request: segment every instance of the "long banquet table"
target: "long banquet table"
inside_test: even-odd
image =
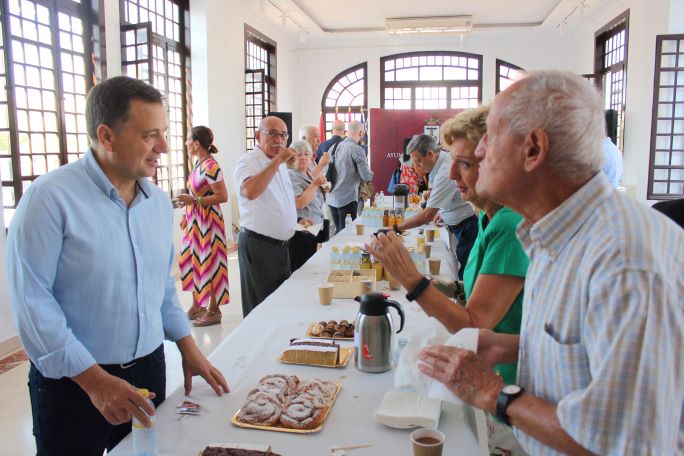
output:
[[[208,357],[225,375],[231,388],[230,394],[218,397],[202,379],[194,378],[192,395],[187,399],[201,403],[203,412],[200,416],[176,415],[176,405],[185,399],[182,387],[170,393],[158,410],[156,421],[159,455],[195,455],[210,443],[237,443],[270,444],[274,452],[284,455],[330,455],[329,448],[352,445],[373,445],[347,452],[353,456],[376,455],[411,455],[410,430],[393,429],[374,422],[373,411],[377,409],[385,392],[393,389],[394,369],[380,374],[365,373],[354,368],[353,357],[346,368],[324,368],[280,363],[277,359],[292,338],[304,336],[311,322],[323,320],[355,320],[359,305],[351,299],[334,299],[332,305],[322,306],[318,302],[316,285],[325,282],[329,271],[330,246],[351,243],[363,243],[370,235],[359,236],[350,234],[348,229],[332,238],[299,270],[251,313]],[[321,431],[313,434],[297,434],[240,428],[231,424],[231,419],[261,377],[273,373],[294,374],[304,379],[311,378],[339,381],[341,390]],[[471,408],[443,402],[439,429],[447,435],[443,455],[481,455],[478,441],[474,413]],[[399,336],[409,338],[417,321],[428,318],[416,303],[407,303],[404,290],[390,291],[385,280],[377,283],[377,289],[388,294],[402,305],[406,314],[406,326]],[[432,248],[432,256],[442,258],[442,268],[439,278],[455,277],[454,257],[448,253],[446,229],[442,229]],[[132,455],[132,441],[130,435],[109,454],[116,455]],[[415,229],[406,241],[407,246],[415,245]],[[353,347],[352,341],[340,341],[343,347]],[[398,320],[395,310],[390,309],[396,324]]]

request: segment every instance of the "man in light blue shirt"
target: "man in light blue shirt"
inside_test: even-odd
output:
[[[410,154],[412,160],[425,172],[429,173],[429,182],[431,189],[425,208],[417,215],[403,222],[398,228],[405,230],[430,223],[438,212],[444,222],[457,239],[456,255],[459,263],[458,274],[459,279],[463,279],[463,273],[470,253],[478,233],[478,222],[471,205],[462,199],[455,183],[449,176],[451,165],[451,157],[450,153],[439,150],[436,140],[432,136],[424,134],[414,136],[407,146],[406,152]]]
[[[38,454],[102,454],[105,448],[111,449],[129,432],[132,415],[148,425],[153,410],[135,388],[148,388],[157,406],[165,398],[165,367],[162,341],[166,338],[176,342],[183,358],[186,394],[191,391],[193,375],[201,375],[219,395],[229,390],[223,375],[202,356],[191,335],[187,318],[180,307],[170,269],[174,254],[172,239],[172,208],[168,197],[148,179],[155,174],[161,154],[169,151],[165,135],[167,121],[161,93],[138,79],[116,77],[96,85],[87,98],[86,121],[92,147],[83,158],[37,179],[23,196],[8,232],[8,267],[11,301],[21,341],[31,360],[29,386]]]
[[[613,188],[617,188],[622,179],[623,171],[623,165],[622,154],[620,150],[612,141],[610,137],[604,137],[603,146],[605,157],[603,168],[603,171],[608,178]]]
[[[334,156],[330,164],[336,168],[336,179],[328,196],[327,202],[331,211],[337,232],[345,229],[345,218],[349,214],[354,221],[357,216],[359,204],[359,188],[361,181],[372,181],[373,174],[369,167],[363,148],[359,144],[365,133],[364,126],[360,121],[355,120],[349,123],[346,139],[338,143],[333,152]]]

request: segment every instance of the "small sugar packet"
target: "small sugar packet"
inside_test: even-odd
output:
[[[177,405],[177,414],[199,415],[201,413],[200,410],[201,407],[200,404],[189,401],[183,401]]]

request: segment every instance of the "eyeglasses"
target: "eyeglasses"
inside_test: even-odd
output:
[[[290,137],[288,133],[283,133],[271,130],[269,131],[262,131],[260,132],[266,134],[269,138],[273,139],[280,138],[284,140],[286,140]]]

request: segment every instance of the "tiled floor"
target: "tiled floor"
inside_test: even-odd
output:
[[[30,455],[35,453],[35,445],[32,433],[32,421],[27,383],[29,363],[21,358],[22,354],[16,352],[2,356],[3,359],[12,356],[6,364],[6,371],[0,364],[0,402],[2,410],[0,414],[0,456]],[[229,254],[228,266],[229,272],[231,300],[230,304],[220,307],[223,315],[222,324],[203,328],[192,328],[192,333],[202,353],[209,354],[242,320],[237,252]],[[182,385],[183,379],[180,355],[174,343],[165,342],[165,348],[167,367],[167,391],[171,391]],[[192,299],[190,293],[183,292],[177,284],[181,305],[186,310],[190,307]]]

